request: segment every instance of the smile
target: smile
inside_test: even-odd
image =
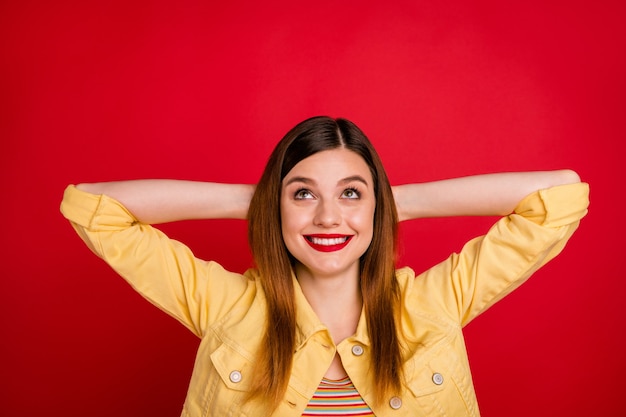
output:
[[[314,249],[321,252],[330,252],[337,251],[342,249],[348,244],[352,237],[353,236],[347,235],[305,235],[305,241]]]

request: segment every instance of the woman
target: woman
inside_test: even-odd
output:
[[[297,125],[278,143],[257,186],[162,180],[143,180],[68,186],[61,209],[88,245],[146,298],[182,322],[202,339],[182,416],[255,416],[346,415],[356,409],[363,415],[392,416],[479,416],[461,329],[464,325],[526,280],[534,271],[558,253],[586,213],[588,188],[571,170],[481,175],[427,183],[391,187],[379,158],[366,136],[348,120],[316,116]],[[467,243],[461,252],[416,277],[410,268],[395,269],[397,222],[422,217],[496,214],[505,216],[485,235]],[[219,264],[196,259],[187,247],[169,239],[148,224],[203,218],[249,218],[249,239],[256,266],[242,274],[225,271]]]

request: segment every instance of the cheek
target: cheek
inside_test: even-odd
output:
[[[374,215],[373,210],[365,210],[357,213],[353,213],[350,219],[350,224],[351,228],[358,232],[362,237],[368,239],[368,246],[372,239],[374,226]]]
[[[298,216],[297,213],[292,210],[286,209],[286,210],[281,207],[281,231],[283,239],[287,247],[290,251],[292,250],[291,245],[296,241],[302,227],[302,216]]]
[[[357,225],[364,230],[367,229],[373,230],[374,221],[375,207],[368,207],[367,209],[363,209],[358,212],[354,213],[353,217],[353,221],[355,225]]]

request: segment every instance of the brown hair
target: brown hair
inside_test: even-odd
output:
[[[390,184],[378,155],[369,140],[359,128],[348,120],[320,116],[305,120],[289,131],[272,152],[252,199],[248,213],[249,227],[249,242],[267,301],[268,316],[265,337],[256,364],[255,377],[250,397],[265,398],[273,407],[277,407],[286,390],[290,374],[295,346],[296,313],[292,272],[292,258],[284,243],[281,230],[280,203],[282,180],[298,162],[320,151],[341,148],[349,149],[361,156],[369,167],[373,178],[376,201],[372,242],[360,261],[360,283],[366,319],[371,341],[373,373],[377,400],[381,400],[391,391],[399,391],[402,371],[402,359],[396,327],[396,313],[399,300],[399,290],[395,275],[395,266],[398,218]]]

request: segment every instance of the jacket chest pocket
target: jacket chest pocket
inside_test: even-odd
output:
[[[245,397],[250,388],[252,380],[252,358],[235,348],[226,344],[222,344],[215,351],[210,354],[210,360],[214,369],[209,376],[209,382],[206,393],[204,411],[206,416],[263,416],[263,411],[252,401],[244,402]]]
[[[250,388],[252,375],[252,360],[226,344],[223,344],[210,355],[211,361],[224,385],[229,389],[239,392],[245,392]]]
[[[207,416],[234,417],[260,417],[267,416],[268,412],[262,404],[255,400],[244,402],[244,398],[249,391],[252,383],[253,373],[253,359],[229,345],[223,344],[209,356],[216,372],[212,377],[211,387],[208,391],[207,402]],[[304,408],[303,397],[290,385],[287,390],[284,400],[272,414],[274,416],[300,416],[298,405]]]
[[[406,368],[408,394],[415,403],[416,407],[426,415],[433,416],[476,416],[474,394],[469,367],[466,362],[461,360],[458,355],[450,345],[445,345],[433,354],[429,354],[427,360],[422,360],[420,356],[416,356],[407,361]]]

